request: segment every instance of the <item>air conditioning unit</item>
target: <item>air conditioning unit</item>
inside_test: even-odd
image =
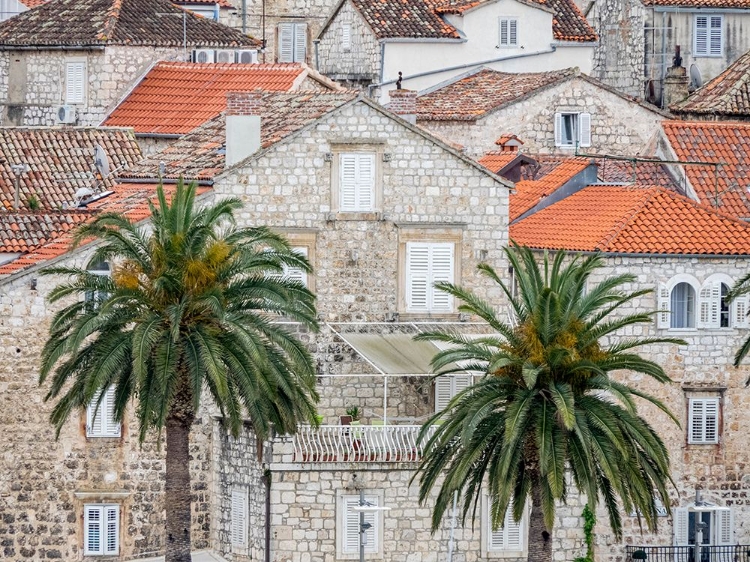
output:
[[[215,50],[215,63],[235,63],[235,54],[233,50]]]
[[[215,53],[213,49],[195,49],[193,52],[193,62],[200,63],[215,63]]]
[[[254,50],[236,50],[236,62],[244,64],[258,63],[258,51],[253,49]]]
[[[73,106],[67,105],[63,105],[58,108],[57,113],[57,119],[58,123],[67,124],[74,124],[77,120],[77,109]]]

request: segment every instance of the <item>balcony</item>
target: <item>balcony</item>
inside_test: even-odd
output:
[[[700,562],[750,562],[750,545],[701,545],[697,559],[696,555],[696,548],[693,544],[686,546],[626,546],[626,561],[666,562],[696,562],[696,559]]]
[[[420,425],[373,425],[351,426],[329,425],[316,428],[309,426],[301,426],[293,437],[293,463],[330,463],[415,462],[421,460],[424,450],[424,443],[418,443],[418,436],[421,429]],[[427,436],[433,435],[431,430]]]

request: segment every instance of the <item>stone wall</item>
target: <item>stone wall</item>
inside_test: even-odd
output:
[[[65,104],[66,62],[85,61],[86,68],[84,104],[72,104],[78,114],[76,124],[84,126],[98,125],[128,90],[146,71],[157,60],[183,60],[183,50],[179,48],[164,48],[117,46],[109,46],[104,49],[85,51],[0,51],[0,125],[48,126],[58,124],[57,113],[59,107]]]
[[[320,71],[335,80],[363,85],[379,81],[379,74],[381,63],[381,55],[380,46],[372,31],[361,16],[353,7],[350,2],[345,2],[342,6],[333,20],[323,34],[319,45]],[[349,27],[351,42],[350,48],[345,49],[342,43],[342,36],[344,27]]]
[[[572,155],[576,149],[555,147],[554,124],[556,112],[586,112],[591,114],[591,147],[581,147],[579,152],[627,155],[641,154],[664,116],[634,101],[629,100],[580,78],[575,78],[539,92],[488,114],[475,122],[418,120],[419,125],[462,146],[469,155],[477,156],[498,148],[495,142],[503,133],[514,133],[524,142],[523,150],[533,153],[567,152]]]

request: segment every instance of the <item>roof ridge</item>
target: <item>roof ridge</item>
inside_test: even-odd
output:
[[[122,7],[123,0],[113,0],[110,7],[107,11],[107,15],[102,29],[96,36],[97,40],[101,41],[106,43],[114,34],[115,28],[119,20]]]

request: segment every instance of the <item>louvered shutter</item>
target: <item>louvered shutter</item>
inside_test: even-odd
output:
[[[121,424],[115,420],[115,387],[111,386],[106,389],[104,397],[97,407],[97,403],[99,399],[99,395],[97,394],[87,408],[87,435],[90,437],[119,437],[121,434]]]
[[[407,243],[406,270],[406,293],[407,309],[410,311],[427,311],[429,306],[429,301],[428,294],[430,286],[430,282],[429,245],[420,243]]]
[[[307,287],[308,285],[308,280],[307,273],[302,269],[298,267],[291,267],[285,266],[283,276],[290,281],[295,281],[300,283]],[[294,247],[293,251],[306,257],[308,256],[308,247]]]
[[[657,328],[666,329],[670,327],[670,295],[669,290],[666,285],[660,284],[658,289],[657,300]]]
[[[102,533],[102,528],[103,510],[101,506],[87,506],[84,506],[84,554],[103,554]]]
[[[430,294],[430,310],[437,312],[450,312],[453,308],[453,297],[447,293],[434,287],[435,283],[442,282],[454,282],[454,244],[447,244],[433,244],[430,248],[430,262],[431,274],[429,294]]]
[[[342,211],[352,211],[356,210],[357,198],[357,155],[353,154],[340,154],[340,207]]]
[[[351,509],[359,505],[359,497],[354,496],[344,497],[344,535],[342,543],[342,548],[344,553],[354,553],[359,552],[360,540],[360,513]],[[373,511],[369,512],[365,512],[364,520],[372,526],[365,532],[365,552],[373,553],[378,551],[378,545],[379,529],[377,529],[377,523],[376,512]],[[378,505],[377,497],[371,496],[366,496],[365,499],[370,505]]]
[[[700,298],[699,309],[699,327],[710,328],[720,328],[721,285],[719,282],[705,284],[701,289],[699,294]]]
[[[294,24],[290,23],[280,23],[278,27],[278,58],[279,62],[286,63],[294,62],[294,56],[295,52],[294,45],[294,39],[295,33]]]
[[[710,16],[709,19],[708,50],[708,54],[716,56],[720,56],[722,53],[722,44],[723,20],[722,16]]]
[[[340,210],[345,211],[371,211],[374,206],[375,159],[373,154],[365,153],[345,153],[340,155]]]
[[[697,55],[704,55],[708,54],[708,16],[696,16],[695,23],[694,54]]]
[[[515,46],[518,44],[517,31],[517,20],[513,19],[509,20],[508,19],[509,35],[509,45]]]
[[[85,72],[85,62],[68,62],[66,65],[66,103],[79,104],[84,102]]]
[[[349,51],[351,48],[351,25],[347,23],[342,25],[342,29],[341,46],[344,51]]]
[[[729,545],[733,544],[733,512],[729,509],[725,509],[716,511],[716,524],[717,528],[716,533],[716,540],[718,545]]]
[[[233,490],[231,500],[231,524],[230,526],[231,540],[233,546],[245,546],[247,542],[247,521],[248,503],[246,493],[240,490]]]
[[[688,425],[689,437],[689,443],[703,443],[704,410],[703,405],[703,400],[691,399],[689,403]]]
[[[372,210],[374,206],[374,186],[375,164],[373,154],[356,154],[357,170],[357,187],[356,191],[357,197],[357,201],[356,206],[358,211],[365,211]]]
[[[523,531],[524,517],[518,523],[514,520],[512,512],[513,508],[510,504],[504,518],[502,527],[493,531],[492,526],[491,517],[488,513],[489,527],[489,540],[488,549],[494,551],[523,551]]]
[[[104,554],[111,555],[117,555],[119,550],[119,506],[111,505],[113,506],[106,506],[103,511],[106,515],[106,543],[104,546]]]
[[[555,146],[562,146],[562,113],[555,113],[554,120],[554,134]]]
[[[446,409],[453,396],[453,383],[451,375],[444,375],[435,379],[435,411],[440,412]]]
[[[580,113],[578,116],[579,140],[579,145],[582,147],[587,147],[591,146],[591,117],[589,113]]]
[[[689,403],[688,424],[688,442],[692,444],[709,444],[718,442],[718,427],[719,401],[716,397],[709,399],[690,399]]]
[[[307,30],[305,24],[294,24],[294,62],[304,63],[306,59]]]
[[[733,309],[733,327],[746,328],[748,325],[748,295],[744,295],[739,297],[734,300],[732,305]]]
[[[499,44],[502,46],[507,46],[509,43],[509,20],[507,19],[501,18],[499,22]]]
[[[683,507],[674,509],[673,520],[674,545],[679,546],[683,546],[688,544],[688,531],[689,521],[687,508],[681,508]]]

